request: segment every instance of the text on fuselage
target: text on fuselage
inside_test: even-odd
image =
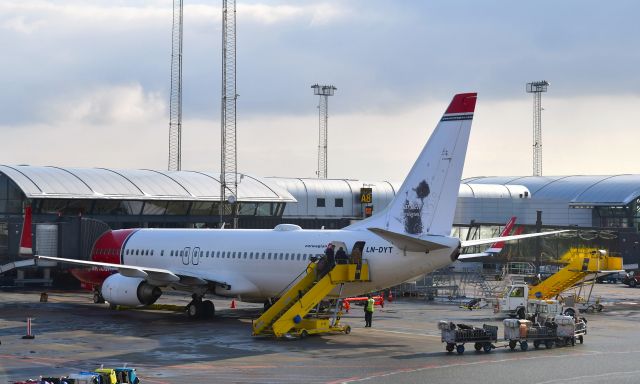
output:
[[[365,250],[366,253],[391,253],[393,248],[392,246],[377,246],[379,247],[373,246],[367,246]]]

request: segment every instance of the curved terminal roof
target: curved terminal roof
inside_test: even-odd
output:
[[[27,198],[101,199],[142,200],[220,201],[220,188],[219,174],[191,171],[160,171],[143,169],[135,170],[127,170],[103,168],[67,168],[48,166],[36,166],[20,165],[16,166],[0,165],[0,171],[12,179],[25,194]],[[241,173],[238,185],[238,202],[296,202],[295,198],[285,189],[270,181]]]
[[[473,184],[499,184],[509,187],[513,185],[521,185],[529,189],[532,199],[547,199],[567,201],[571,205],[625,205],[640,197],[640,175],[625,174],[627,175],[608,175],[588,176],[584,175],[566,176],[529,176],[519,177],[515,176],[489,177],[477,177],[464,179],[462,183]]]
[[[341,179],[290,178],[276,177],[267,178],[288,191],[296,198],[298,204],[287,204],[284,214],[285,216],[308,217],[360,217],[362,213],[362,205],[359,200],[360,194],[360,188],[368,187],[373,189],[373,200],[371,204],[376,212],[386,206],[393,198],[399,186],[397,186],[385,181],[381,182],[373,182],[357,180]],[[317,198],[325,199],[326,203],[325,207],[318,207]],[[342,207],[334,204],[335,199],[342,199]]]

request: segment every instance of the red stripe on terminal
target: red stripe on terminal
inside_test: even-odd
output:
[[[461,113],[473,113],[474,111],[477,98],[477,93],[464,93],[455,95],[448,108],[444,114]]]

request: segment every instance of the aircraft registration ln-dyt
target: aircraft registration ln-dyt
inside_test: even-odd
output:
[[[368,262],[371,278],[370,282],[344,285],[340,297],[348,297],[388,288],[446,266],[458,258],[461,248],[559,233],[558,231],[463,241],[450,235],[476,101],[476,93],[456,94],[391,203],[383,210],[371,217],[339,230],[304,230],[297,225],[281,224],[270,230],[248,229],[136,229],[112,230],[102,235],[95,243],[88,261],[37,255],[33,257],[88,267],[74,270],[74,275],[82,281],[95,287],[95,301],[105,300],[112,305],[141,306],[153,304],[165,290],[172,289],[192,294],[193,299],[187,307],[188,317],[213,317],[215,310],[212,300],[202,300],[207,296],[232,297],[242,301],[257,302],[273,299],[305,269],[312,256],[321,256],[327,244],[338,241],[345,244],[349,253],[357,243],[363,251],[362,258]]]

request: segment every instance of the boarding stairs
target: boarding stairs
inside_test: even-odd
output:
[[[566,264],[566,266],[537,285],[530,287],[529,294],[529,299],[550,299],[582,282],[590,276],[594,277],[601,273],[608,273],[622,271],[622,257],[609,256],[595,248],[575,247],[565,253],[561,258],[561,262]]]
[[[253,323],[253,336],[272,335],[276,337],[281,337],[293,331],[316,327],[317,322],[305,318],[313,308],[317,307],[337,286],[347,283],[370,282],[369,266],[365,259],[360,264],[337,264],[323,276],[319,276],[319,263],[310,263],[302,274],[296,278],[289,289],[280,294],[280,298]]]

